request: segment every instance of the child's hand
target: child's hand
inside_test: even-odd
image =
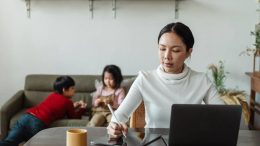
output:
[[[87,103],[86,103],[82,101],[80,101],[80,108],[86,108],[87,107]]]
[[[111,100],[108,98],[104,100],[105,105],[113,103],[112,102],[112,100]]]
[[[97,98],[95,101],[95,105],[98,106],[100,106],[101,105],[103,101],[101,99]]]
[[[80,102],[74,102],[73,104],[74,108],[79,108],[81,106]]]
[[[86,108],[87,104],[87,102],[86,104],[83,100],[79,100],[81,101],[78,101],[79,105],[79,108]]]
[[[81,100],[80,101],[74,102],[74,108],[86,108],[87,104]]]

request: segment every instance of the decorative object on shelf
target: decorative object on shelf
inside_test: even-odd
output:
[[[29,0],[25,0],[26,4],[27,17],[30,18],[31,5],[31,1]]]
[[[112,0],[112,10],[114,19],[116,19],[116,0]]]
[[[93,6],[93,0],[89,0],[89,6],[90,16],[92,20],[94,15],[93,14],[93,8],[94,4]]]
[[[179,5],[180,1],[184,1],[182,0],[173,0],[174,2],[174,7],[175,19],[178,19],[179,17]],[[94,1],[98,1],[96,0],[88,0],[89,2],[89,6],[90,18],[93,19],[94,17]],[[31,16],[31,0],[24,0],[26,4],[27,17],[30,18]],[[117,6],[116,3],[117,5],[117,0],[111,0],[112,2],[112,8],[113,18],[116,19]],[[104,0],[102,1],[106,1],[108,0]],[[150,0],[145,0],[148,1]],[[101,1],[103,0],[99,0]],[[161,0],[157,0],[159,1]]]
[[[212,78],[213,82],[217,89],[221,99],[226,103],[224,104],[233,105],[241,105],[242,107],[243,115],[245,123],[248,124],[250,117],[248,104],[246,100],[246,95],[245,91],[234,89],[227,89],[224,84],[226,79],[226,74],[227,76],[228,72],[225,72],[224,63],[223,61],[219,61],[219,63],[218,65],[212,64],[208,67],[212,74]]]

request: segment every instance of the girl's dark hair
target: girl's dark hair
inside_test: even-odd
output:
[[[180,22],[175,22],[177,23],[171,23],[166,25],[160,32],[158,38],[158,45],[160,40],[160,39],[163,34],[166,33],[173,32],[177,34],[182,40],[184,44],[185,44],[187,48],[186,47],[187,52],[190,48],[193,48],[194,42],[194,38],[192,33],[189,27],[184,24]]]
[[[73,86],[75,86],[75,81],[69,76],[60,76],[59,78],[58,76],[53,86],[55,91],[56,92],[60,94],[63,94],[63,89],[67,89]]]
[[[123,79],[120,68],[118,66],[114,65],[108,65],[104,67],[102,75],[102,80],[103,86],[106,86],[104,82],[104,76],[105,72],[111,73],[115,82],[115,88],[119,88]]]

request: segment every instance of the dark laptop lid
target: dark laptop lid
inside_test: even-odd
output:
[[[174,104],[172,106],[170,126],[169,139],[169,146],[236,146],[237,142],[241,116],[241,106],[237,105],[205,105],[183,104]]]

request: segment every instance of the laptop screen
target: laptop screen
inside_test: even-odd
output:
[[[169,138],[169,146],[236,146],[238,135],[240,123],[241,115],[241,106],[237,105],[214,105],[180,104],[172,104],[171,115],[170,127]]]

